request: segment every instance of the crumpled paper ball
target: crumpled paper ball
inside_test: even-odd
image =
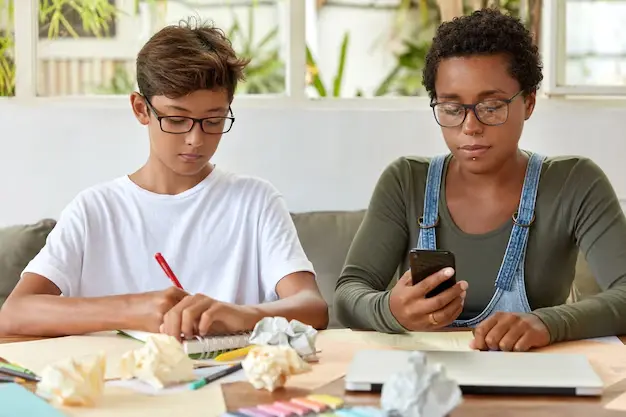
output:
[[[316,360],[315,354],[316,352],[315,343],[318,331],[311,326],[294,319],[288,322],[284,317],[265,317],[256,324],[250,337],[249,343],[257,345],[290,346],[302,357],[308,360]]]
[[[381,408],[390,415],[406,417],[445,417],[462,402],[462,393],[457,383],[446,376],[444,367],[440,364],[428,365],[425,354],[421,352],[412,352],[409,357],[409,364],[408,369],[392,375],[382,388],[381,397]]]
[[[85,357],[78,359],[71,358],[46,366],[40,374],[41,379],[37,386],[37,394],[55,404],[62,406],[94,406],[99,401],[103,394],[104,388],[106,365],[106,358],[103,352],[97,355]]]
[[[284,386],[289,376],[304,373],[311,370],[311,366],[301,358],[295,350],[289,346],[274,346],[266,345],[253,347],[242,362],[242,366],[249,382],[257,389],[265,389],[272,392],[277,388]]]
[[[191,381],[197,379],[194,373],[194,363],[185,352],[182,344],[174,337],[164,334],[155,334],[148,337],[144,345],[123,355],[120,364],[120,371],[123,379],[130,379],[134,377],[158,389],[177,383]]]

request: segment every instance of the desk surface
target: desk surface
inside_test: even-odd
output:
[[[609,387],[601,398],[570,397],[530,396],[502,396],[470,395],[464,396],[462,404],[453,411],[449,417],[591,417],[613,417],[624,416],[624,412],[605,409],[603,406],[626,391],[626,379]],[[221,385],[227,411],[232,411],[243,407],[301,396],[306,393],[295,390],[283,390],[272,393],[253,389],[249,384],[240,382]],[[340,378],[314,391],[316,393],[323,393],[343,397],[347,404],[370,405],[379,406],[380,394],[350,393],[344,391],[344,378]],[[620,337],[621,341],[626,344],[626,337]]]
[[[622,393],[626,392],[626,378],[608,388],[602,398],[564,397],[522,396],[464,396],[463,403],[452,412],[450,417],[524,417],[528,416],[537,417],[614,417],[623,416],[624,412],[608,410],[603,406]],[[242,407],[305,395],[310,392],[289,388],[270,393],[263,390],[256,390],[249,384],[241,381],[222,385],[222,392],[227,410],[234,410]],[[348,393],[344,392],[343,378],[340,378],[314,391],[316,393],[324,393],[343,397],[348,404],[362,404],[379,405],[379,395],[375,394]],[[41,339],[34,337],[0,337],[0,343],[10,343],[14,342]],[[626,337],[620,337],[621,341],[626,344]]]

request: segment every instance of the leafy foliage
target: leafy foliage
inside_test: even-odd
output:
[[[13,26],[12,28],[14,14],[13,10],[13,0],[0,0],[0,22],[3,15],[8,23],[7,27],[0,31],[0,96],[12,96],[15,92],[15,79],[16,71],[13,58],[14,50]]]

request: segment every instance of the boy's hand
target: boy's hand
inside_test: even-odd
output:
[[[204,336],[208,334],[229,334],[252,329],[260,318],[253,307],[221,302],[201,294],[189,295],[183,299],[166,313],[160,331],[180,339],[182,334],[184,338],[190,338],[196,335]]]
[[[131,296],[130,301],[131,320],[133,324],[130,328],[149,332],[158,333],[166,313],[188,296],[188,293],[176,287],[172,286],[164,290],[135,294]]]

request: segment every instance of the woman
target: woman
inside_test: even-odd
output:
[[[530,34],[518,20],[494,10],[482,10],[440,25],[426,59],[423,82],[431,97],[433,112],[451,154],[431,159],[406,156],[395,161],[383,173],[376,186],[366,216],[354,240],[336,289],[335,302],[339,320],[348,327],[389,332],[432,330],[450,326],[474,328],[473,348],[524,351],[559,341],[626,333],[626,220],[615,193],[602,170],[586,157],[546,157],[518,148],[523,126],[534,110],[536,92],[542,79],[540,56]],[[391,290],[386,290],[396,270],[408,271],[408,253],[413,248],[450,250],[456,257],[456,271],[445,269],[412,286],[410,272],[406,272]],[[564,305],[572,284],[579,249],[584,255],[605,292],[572,304]],[[426,298],[425,294],[456,273],[457,283],[437,296]]]

